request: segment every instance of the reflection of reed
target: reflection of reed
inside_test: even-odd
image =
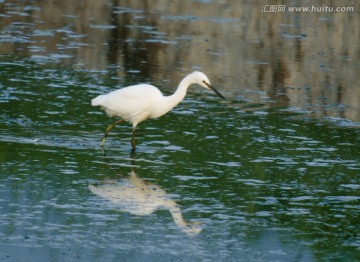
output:
[[[199,1],[138,1],[100,0],[75,3],[71,1],[48,0],[37,2],[19,2],[11,9],[11,5],[0,4],[3,13],[16,10],[31,10],[28,15],[5,15],[0,18],[0,29],[5,31],[14,26],[13,34],[19,31],[15,22],[23,22],[22,29],[29,38],[27,42],[3,41],[0,45],[0,54],[18,53],[20,51],[30,56],[34,50],[28,46],[38,46],[36,54],[53,54],[66,53],[72,56],[71,63],[90,69],[105,70],[109,64],[119,66],[115,73],[121,77],[126,77],[129,71],[141,72],[143,79],[174,79],[176,83],[192,66],[201,67],[217,83],[225,88],[231,94],[236,94],[238,90],[265,91],[280,107],[294,107],[309,110],[320,116],[339,116],[360,122],[360,96],[358,66],[355,62],[359,59],[360,17],[355,13],[323,13],[319,12],[307,13],[261,13],[262,1],[238,1],[232,0],[208,3]],[[332,1],[331,5],[336,6],[343,2]],[[100,25],[111,25],[106,30]],[[16,8],[23,5],[28,8]],[[27,7],[34,4],[34,8]]]
[[[96,195],[108,200],[123,212],[127,212],[133,215],[140,216],[145,216],[150,214],[159,209],[164,209],[169,210],[176,225],[184,232],[191,235],[197,234],[202,230],[198,227],[198,223],[189,223],[184,220],[181,210],[175,201],[169,197],[163,189],[156,185],[145,181],[137,176],[133,167],[129,176],[114,180],[105,180],[101,185],[89,185],[90,191]]]

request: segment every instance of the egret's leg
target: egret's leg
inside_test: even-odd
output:
[[[132,146],[134,152],[136,147],[135,136],[135,126],[132,130],[132,140],[131,142]]]
[[[105,133],[101,142],[101,146],[103,146],[106,140],[108,134],[112,128],[116,125],[121,123],[122,121],[123,123],[123,119],[122,119],[115,121],[113,124],[109,125],[105,132]]]

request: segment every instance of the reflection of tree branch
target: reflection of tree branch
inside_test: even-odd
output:
[[[111,14],[110,12],[109,18],[110,16],[110,23],[113,27],[110,32],[109,38],[108,41],[108,46],[107,57],[109,64],[113,65],[117,65],[118,63],[119,52],[120,46],[120,42],[118,38],[121,35],[120,26],[118,22],[117,16],[114,11],[114,7],[118,6],[117,5],[116,0],[113,0]]]

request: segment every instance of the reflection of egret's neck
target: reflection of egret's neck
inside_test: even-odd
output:
[[[174,200],[169,199],[168,202],[168,208],[174,221],[177,226],[179,226],[182,231],[189,234],[198,234],[201,230],[201,228],[198,228],[197,225],[199,224],[195,223],[189,223],[184,220],[181,211],[181,209],[179,208]]]
[[[183,227],[187,227],[188,225],[183,218],[181,211],[181,210],[177,205],[175,201],[169,199],[167,205],[168,203],[168,207],[174,221],[178,226]]]

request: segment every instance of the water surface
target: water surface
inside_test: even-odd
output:
[[[115,1],[85,2],[81,8],[67,1],[25,2],[4,2],[0,3],[2,13],[0,20],[0,162],[0,258],[4,261],[100,261],[358,261],[360,252],[359,223],[360,174],[359,87],[359,65],[357,61],[359,16],[355,14],[291,14],[287,13],[261,14],[261,4],[231,2],[220,4],[210,1],[165,2],[155,6],[148,2],[119,3]],[[91,107],[90,100],[97,95],[137,82],[152,82],[169,95],[182,77],[193,70],[202,70],[227,98],[224,102],[214,94],[194,86],[184,101],[169,114],[140,124],[137,133],[138,151],[131,155],[131,125],[120,124],[109,136],[104,149],[99,146],[105,127],[113,121],[97,108]],[[338,41],[346,41],[351,32],[353,41],[341,46]],[[328,27],[334,29],[334,40],[330,39]]]

